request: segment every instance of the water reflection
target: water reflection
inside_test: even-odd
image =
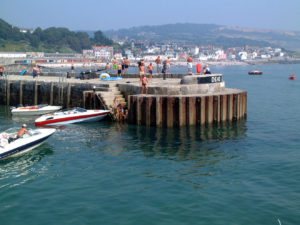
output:
[[[163,129],[151,127],[135,126],[128,126],[127,133],[135,139],[140,149],[144,152],[146,156],[161,155],[172,156],[176,156],[176,159],[186,159],[195,155],[202,155],[222,147],[222,145],[234,140],[236,141],[244,139],[246,135],[247,128],[244,121],[240,121],[236,123],[224,124],[216,126],[196,127],[190,127]]]
[[[223,179],[222,175],[238,171],[246,153],[242,148],[247,135],[247,127],[245,121],[240,121],[235,123],[223,124],[218,126],[196,127],[189,127],[165,129],[130,125],[123,125],[114,127],[119,130],[121,135],[118,140],[113,143],[112,148],[116,149],[123,150],[122,154],[128,156],[126,159],[135,162],[144,162],[138,166],[133,166],[133,168],[139,168],[140,173],[147,178],[163,180],[173,184],[182,185],[185,183],[191,184],[195,190],[203,189],[210,182],[216,182],[221,185],[240,181],[233,174],[229,175]],[[142,156],[151,160],[146,160],[140,157]],[[218,179],[214,180],[217,175]],[[125,134],[128,136],[121,136]]]
[[[12,121],[16,122],[17,123],[34,123],[35,121],[39,116],[40,115],[35,116],[23,115],[12,115],[11,117]]]
[[[46,171],[48,166],[44,165],[40,168],[35,165],[42,160],[46,156],[52,155],[53,151],[52,147],[46,142],[45,143],[29,152],[12,157],[5,159],[0,161],[0,189],[6,187],[14,187],[25,183],[36,178],[38,176]]]

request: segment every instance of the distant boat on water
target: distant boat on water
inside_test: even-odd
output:
[[[251,75],[261,75],[264,73],[262,71],[256,70],[252,70],[254,71],[249,71],[248,74]]]
[[[295,75],[293,74],[294,75],[290,75],[289,78],[291,80],[295,80]]]

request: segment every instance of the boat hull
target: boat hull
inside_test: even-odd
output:
[[[61,109],[63,107],[59,106],[47,106],[40,109],[36,109],[32,108],[33,109],[28,108],[28,110],[26,107],[13,109],[11,112],[13,116],[30,116],[41,115],[45,114],[52,113]]]
[[[290,80],[295,80],[295,75],[292,75],[290,76],[289,77]]]
[[[88,114],[76,115],[75,117],[74,115],[57,117],[53,116],[53,119],[47,119],[46,116],[38,118],[35,122],[36,127],[37,126],[50,125],[63,125],[75,123],[86,122],[90,122],[99,121],[101,120],[108,115],[109,111],[105,112],[103,112]]]
[[[249,75],[262,75],[264,73],[260,72],[248,72]]]
[[[20,138],[14,141],[3,148],[2,146],[0,149],[0,160],[6,158],[19,155],[27,152],[39,146],[44,143],[46,139],[50,137],[56,130],[54,129],[43,129],[42,133],[38,135],[35,138],[34,136],[30,138]]]

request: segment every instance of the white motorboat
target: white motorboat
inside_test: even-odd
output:
[[[16,107],[12,107],[11,109],[11,113],[14,115],[30,116],[35,115],[41,115],[54,112],[59,110],[63,107],[59,106],[43,105],[38,105],[34,106],[29,106],[23,107],[23,106],[15,108]]]
[[[38,147],[40,145],[57,130],[52,128],[42,129],[28,129],[28,133],[24,134],[22,137],[18,138],[17,139],[17,135],[19,128],[11,128],[1,133],[0,134],[0,160],[7,157],[14,156],[18,154],[24,153],[33,149],[34,148]]]
[[[47,125],[61,125],[74,123],[83,122],[99,121],[109,114],[111,112],[108,110],[88,110],[81,108],[78,107],[70,110],[65,110],[57,112],[50,114],[44,115],[40,117],[35,120],[35,124],[36,126]]]

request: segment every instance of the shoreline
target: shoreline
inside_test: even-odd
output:
[[[196,66],[199,62],[201,65],[218,66],[237,66],[258,65],[279,64],[300,64],[300,59],[296,59],[294,60],[267,60],[239,61],[201,61],[193,62],[193,66]],[[106,62],[96,63],[91,63],[73,63],[76,68],[104,68],[106,64]],[[41,63],[37,63],[38,66],[41,66],[47,68],[70,68],[72,64],[72,63]],[[181,67],[185,67],[187,66],[187,62],[177,61],[171,61],[171,66]],[[138,66],[137,62],[132,62],[129,67],[136,67]],[[154,62],[150,61],[146,61],[146,65],[147,65],[151,62],[156,66]]]

